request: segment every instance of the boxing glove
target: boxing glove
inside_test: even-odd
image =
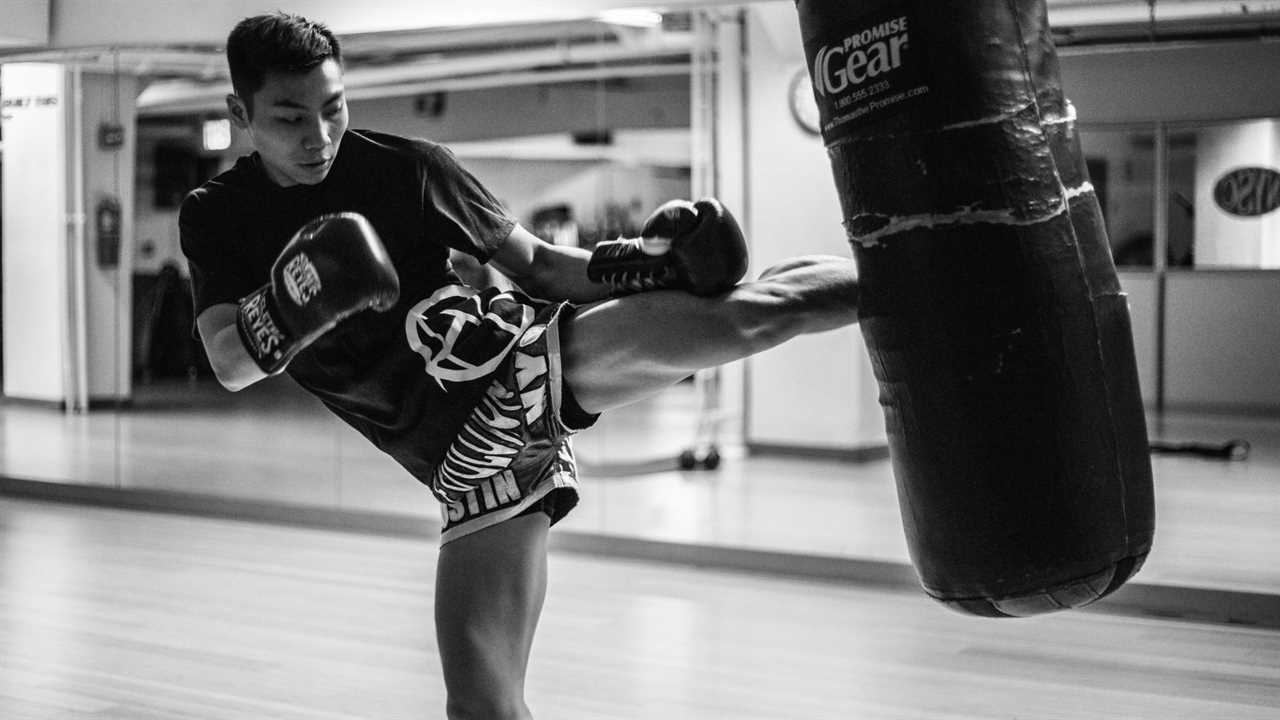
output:
[[[654,211],[642,226],[641,237],[601,242],[594,249],[588,265],[588,276],[592,281],[607,284],[615,295],[659,289],[680,289],[702,297],[721,294],[733,287],[745,274],[748,262],[746,241],[735,219],[716,199],[703,199],[695,203],[682,200],[669,201]],[[646,247],[645,239],[662,238],[670,241],[670,248],[656,253]]]
[[[271,268],[270,281],[240,301],[237,318],[237,325],[242,342],[256,364],[269,375],[280,372],[297,353],[348,316],[368,308],[384,311],[394,306],[399,296],[399,280],[388,254],[370,223],[358,213],[347,212],[321,216],[303,226],[286,245]]]

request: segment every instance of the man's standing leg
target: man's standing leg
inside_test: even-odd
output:
[[[437,639],[448,696],[447,712],[450,720],[523,720],[532,716],[524,701],[525,676],[536,626],[546,593],[548,516],[540,511],[515,518],[446,543],[439,553],[435,599]]]
[[[758,280],[741,284],[720,297],[700,297],[679,291],[657,291],[621,298],[580,309],[561,328],[560,348],[566,385],[583,411],[595,413],[640,399],[680,380],[691,372],[749,356],[801,334],[834,329],[857,321],[857,282],[851,259],[832,257],[797,258],[767,270]],[[449,697],[447,710],[452,720],[531,718],[524,700],[524,684],[533,637],[546,592],[548,517],[542,512],[523,515],[450,541],[441,548],[436,589],[437,635]]]

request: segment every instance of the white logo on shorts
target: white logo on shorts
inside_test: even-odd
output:
[[[448,284],[411,308],[404,323],[409,347],[425,359],[427,372],[443,389],[445,381],[463,383],[487,377],[496,370],[534,320],[534,309],[520,303],[519,317],[513,321],[482,305],[480,296],[472,288]],[[496,305],[502,300],[511,300],[505,305],[508,309],[518,306],[508,293],[501,293],[493,298],[489,304]],[[483,323],[489,327],[478,328]]]

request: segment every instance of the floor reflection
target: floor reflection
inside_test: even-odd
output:
[[[54,408],[0,402],[0,474],[23,479],[175,491],[337,509],[419,516],[433,522],[439,513],[428,493],[398,467],[286,380],[272,380],[243,393],[227,393],[213,383],[177,381],[140,386],[130,407],[70,416]],[[609,414],[575,441],[585,487],[582,504],[560,525],[562,530],[687,543],[903,562],[908,560],[888,460],[859,463],[729,452],[716,470],[679,471],[675,458],[695,437],[698,401],[693,384],[687,382],[652,400]],[[1157,483],[1157,535],[1155,549],[1140,577],[1143,581],[1280,594],[1280,420],[1274,418],[1171,414],[1151,422],[1152,436],[1172,441],[1248,439],[1253,449],[1248,461],[1230,462],[1179,455],[1155,455],[1153,461]]]

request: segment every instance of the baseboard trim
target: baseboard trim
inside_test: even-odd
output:
[[[429,516],[318,507],[179,492],[51,482],[0,476],[0,496],[130,510],[157,512],[413,538],[438,539],[441,521]],[[653,540],[570,530],[552,532],[550,547],[556,551],[810,580],[847,583],[887,590],[920,593],[916,571],[909,564],[873,559],[809,554],[683,542]],[[1280,595],[1134,581],[1084,611],[1280,629]]]
[[[839,448],[791,445],[770,443],[748,442],[746,446],[748,454],[753,456],[770,455],[791,458],[832,460],[856,463],[864,463],[889,459],[889,445],[871,445],[852,448]]]
[[[440,522],[430,517],[349,509],[333,508],[171,491],[55,482],[0,476],[0,495],[119,509],[148,511],[326,529],[405,537],[439,538]]]
[[[0,396],[0,404],[64,411],[68,408],[65,400],[50,400],[9,396]],[[88,401],[87,411],[112,410],[128,410],[134,405],[131,397],[90,397]]]

